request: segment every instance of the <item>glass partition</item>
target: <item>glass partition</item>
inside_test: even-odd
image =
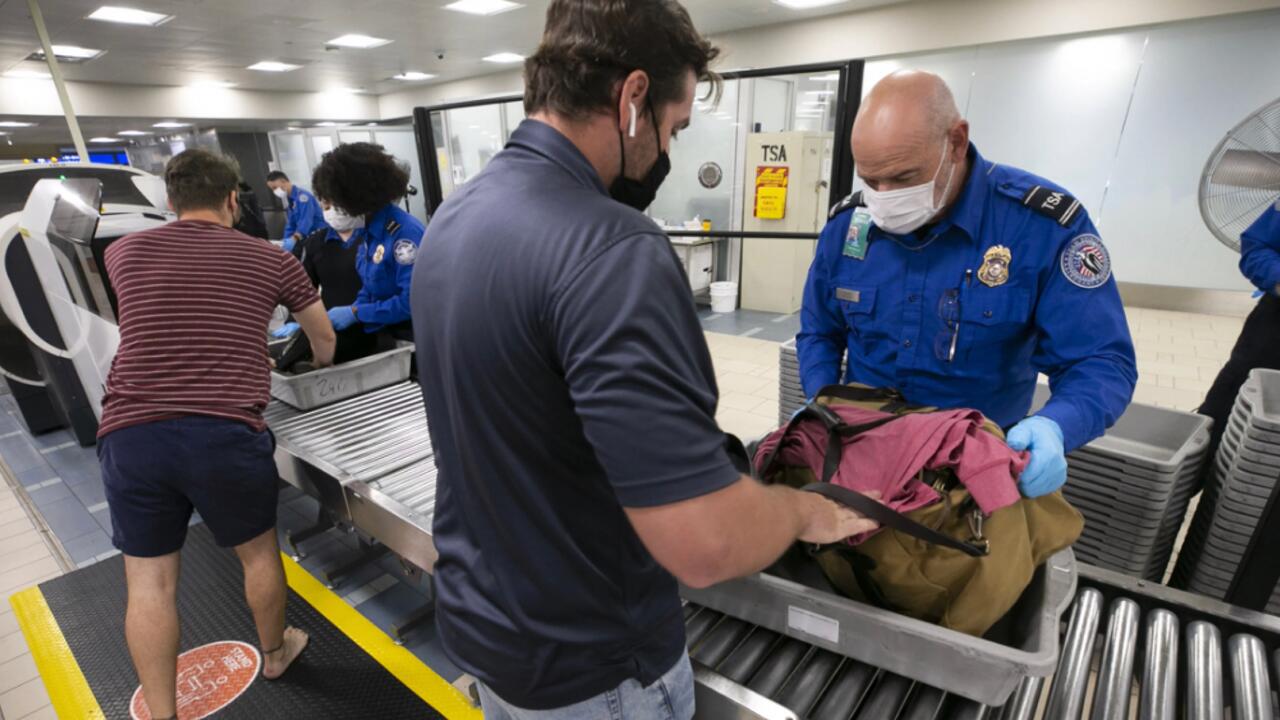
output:
[[[287,175],[292,181],[305,187],[310,185],[312,165],[308,158],[306,148],[306,142],[301,131],[271,133],[270,137],[275,156],[276,168]]]
[[[847,130],[837,130],[857,108],[858,96],[840,100],[842,88],[855,93],[860,84],[862,63],[855,61],[838,65],[727,73],[720,98],[709,98],[706,84],[699,84],[693,121],[670,145],[672,169],[647,213],[669,232],[689,274],[691,288],[706,298],[710,281],[740,282],[744,306],[763,312],[789,314],[796,312],[817,236],[832,201],[836,148],[847,145]],[[520,99],[507,97],[486,101],[417,109],[419,143],[431,142],[437,169],[431,207],[477,175],[502,148],[524,116]],[[840,192],[848,193],[846,162],[839,169]],[[762,197],[775,204],[771,210],[760,211]]]
[[[521,101],[495,102],[491,104],[480,104],[431,112],[443,197],[447,197],[456,188],[476,176],[505,145],[511,133],[525,117]]]
[[[427,218],[423,180],[414,132],[412,126],[383,126],[374,128],[312,128],[305,130],[275,132],[270,134],[276,167],[287,174],[292,181],[310,190],[311,176],[324,154],[334,149],[337,145],[355,142],[371,142],[381,145],[400,162],[410,168],[410,183],[417,191],[416,195],[410,195],[407,200],[408,211],[424,223]]]
[[[400,162],[409,167],[410,173],[410,184],[417,192],[407,197],[408,212],[425,223],[427,219],[421,169],[413,129],[406,127],[401,128],[378,128],[373,130],[373,142],[381,145]]]

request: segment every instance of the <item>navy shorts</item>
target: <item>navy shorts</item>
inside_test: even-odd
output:
[[[276,526],[278,475],[273,457],[275,442],[269,430],[257,432],[245,423],[212,417],[191,416],[130,426],[110,433],[99,441],[98,453],[113,529],[113,544],[124,554],[136,557],[155,557],[178,551],[184,543],[193,508],[197,511],[222,548],[240,545]]]

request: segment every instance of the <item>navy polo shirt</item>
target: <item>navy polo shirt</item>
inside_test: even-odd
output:
[[[714,418],[717,398],[713,367],[686,280],[666,237],[646,216],[611,199],[593,167],[570,141],[547,124],[526,119],[484,171],[450,196],[433,218],[414,270],[411,304],[419,370],[438,470],[435,527],[438,630],[450,658],[509,702],[528,709],[549,709],[583,701],[633,678],[648,687],[685,652],[683,617],[675,579],[648,553],[622,510],[679,502],[720,489],[737,481]]]

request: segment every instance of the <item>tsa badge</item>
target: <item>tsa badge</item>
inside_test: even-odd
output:
[[[1070,241],[1061,256],[1061,270],[1069,282],[1083,289],[1092,289],[1102,286],[1111,276],[1111,261],[1108,252],[1097,235],[1089,234],[1082,234]]]
[[[380,264],[384,258],[385,252],[385,245],[379,245],[377,247],[372,257],[372,262],[375,264]]]
[[[977,274],[978,278],[983,284],[993,288],[1005,284],[1009,278],[1009,266],[1011,262],[1011,251],[1006,247],[999,244],[990,248],[985,252],[983,263]]]

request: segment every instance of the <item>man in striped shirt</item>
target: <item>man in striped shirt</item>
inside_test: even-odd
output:
[[[336,337],[321,301],[297,259],[268,242],[231,230],[238,216],[237,172],[231,161],[202,150],[188,150],[171,159],[164,172],[168,197],[178,221],[116,240],[105,252],[106,271],[117,292],[121,341],[108,378],[98,451],[113,527],[113,543],[124,554],[128,593],[125,636],[153,719],[176,717],[176,660],[179,636],[176,596],[180,551],[193,508],[198,511],[220,546],[234,548],[244,567],[246,597],[256,623],[264,658],[263,676],[276,679],[304,648],[308,635],[296,628],[285,628],[285,582],[275,530],[278,478],[273,458],[274,441],[261,415],[269,399],[269,363],[265,340],[268,323],[276,305],[286,305],[310,340],[317,365],[331,363]]]

